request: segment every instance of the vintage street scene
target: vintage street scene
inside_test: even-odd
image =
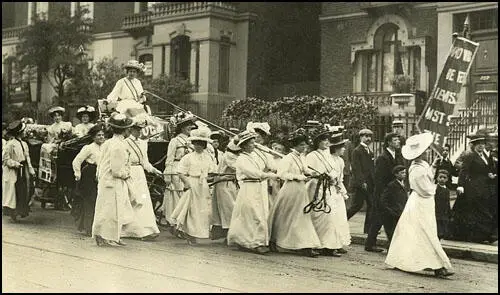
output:
[[[209,293],[263,292],[278,293],[498,293],[498,2],[2,2],[2,292],[9,293],[128,293],[204,292]]]

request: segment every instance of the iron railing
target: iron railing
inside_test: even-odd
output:
[[[6,39],[15,38],[19,38],[24,31],[29,27],[27,26],[20,26],[18,27],[9,28],[5,29],[2,29],[2,40]]]

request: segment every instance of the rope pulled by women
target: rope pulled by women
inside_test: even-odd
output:
[[[323,173],[316,176],[312,176],[310,177],[318,179],[314,194],[313,199],[309,204],[305,206],[303,210],[304,214],[310,213],[311,211],[318,212],[330,213],[332,209],[330,205],[329,206],[326,199],[327,193],[327,189],[329,193],[331,193],[330,188],[333,184],[333,181],[328,173]],[[320,192],[320,188],[322,188],[321,197],[319,194]]]

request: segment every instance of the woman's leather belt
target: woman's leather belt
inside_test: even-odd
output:
[[[246,182],[260,182],[265,181],[259,178],[244,178],[246,179],[242,179],[239,181]]]

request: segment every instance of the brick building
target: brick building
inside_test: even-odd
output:
[[[197,86],[190,99],[199,103],[199,113],[214,118],[219,116],[223,105],[233,100],[251,96],[266,98],[297,94],[319,94],[320,32],[319,16],[321,11],[321,3],[263,3],[226,2],[44,2],[2,2],[2,74],[7,76],[10,84],[18,82],[10,64],[15,53],[15,46],[19,42],[18,37],[23,28],[30,25],[32,16],[45,12],[49,19],[57,8],[73,14],[77,6],[85,6],[90,10],[89,15],[93,20],[93,43],[87,50],[94,61],[106,57],[116,57],[119,64],[131,59],[136,59],[145,64],[147,68],[145,75],[155,77],[161,74],[184,76]],[[43,100],[48,101],[55,95],[48,82],[44,81],[42,89]],[[31,90],[36,89],[36,81],[31,81]]]
[[[456,110],[467,107],[471,104],[473,93],[478,90],[497,90],[498,67],[497,63],[498,47],[498,4],[493,2],[323,2],[320,19],[321,25],[321,80],[320,90],[323,95],[336,96],[350,93],[366,96],[374,101],[382,112],[389,113],[395,111],[390,96],[392,89],[391,80],[394,76],[398,62],[402,64],[403,72],[414,79],[414,88],[426,97],[432,89],[452,43],[452,32],[462,32],[465,19],[469,15],[470,23],[470,34],[469,38],[480,43],[478,55],[472,68],[468,84],[460,95]]]

